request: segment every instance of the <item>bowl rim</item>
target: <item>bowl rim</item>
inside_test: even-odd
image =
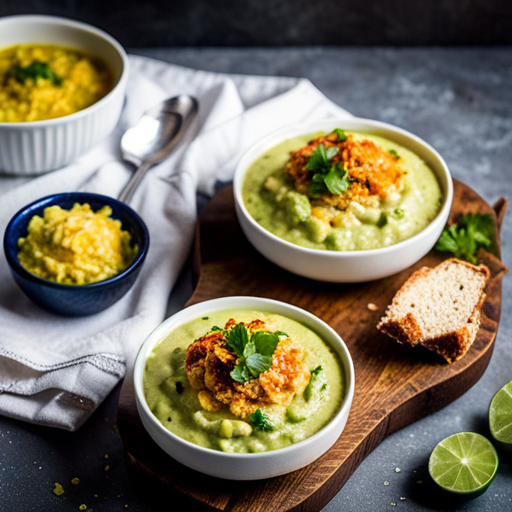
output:
[[[235,203],[244,218],[257,233],[265,237],[286,250],[294,250],[313,257],[322,257],[330,260],[335,259],[346,259],[383,256],[398,251],[415,244],[418,239],[428,235],[436,229],[437,222],[450,212],[453,198],[453,182],[448,166],[440,154],[428,143],[416,135],[406,130],[391,124],[366,118],[351,117],[349,118],[330,118],[286,126],[272,132],[251,145],[238,161],[234,174],[233,185],[233,192]],[[446,180],[446,192],[443,191],[443,203],[435,217],[420,231],[411,237],[394,244],[384,247],[372,249],[347,251],[334,251],[304,247],[285,240],[272,233],[259,224],[248,211],[242,197],[242,187],[246,172],[251,164],[266,151],[289,138],[296,137],[317,131],[322,131],[322,126],[335,124],[343,130],[343,125],[359,124],[390,131],[413,141],[422,146],[437,160]],[[347,128],[347,131],[362,131],[361,128]],[[439,184],[443,187],[437,174],[433,171]],[[258,150],[257,155],[250,156]],[[408,149],[406,144],[399,143]]]
[[[124,87],[128,79],[129,65],[129,60],[125,50],[119,42],[105,31],[89,24],[64,17],[48,15],[38,15],[27,14],[23,15],[13,15],[0,18],[0,29],[2,24],[10,22],[19,21],[37,22],[47,24],[55,24],[70,27],[79,31],[87,32],[96,36],[110,44],[120,57],[122,64],[122,69],[119,77],[110,91],[102,98],[88,107],[73,113],[55,118],[43,120],[31,121],[5,122],[0,122],[0,129],[11,128],[17,130],[30,127],[43,127],[75,120],[85,116],[92,112],[101,108],[104,104],[108,102],[111,98],[119,89]],[[29,44],[38,44],[36,43],[26,43]]]
[[[348,417],[353,399],[355,387],[355,371],[350,351],[339,334],[322,319],[303,309],[288,303],[263,297],[249,296],[230,296],[212,299],[186,307],[168,318],[153,330],[147,337],[139,349],[134,363],[133,382],[137,405],[143,408],[145,416],[158,431],[186,449],[195,450],[202,454],[236,460],[253,460],[284,456],[295,451],[299,451],[316,442],[330,432],[336,429],[337,425],[344,417]],[[345,391],[340,408],[327,424],[311,436],[301,441],[279,449],[254,453],[231,453],[200,446],[184,439],[165,428],[150,410],[144,395],[142,381],[147,360],[153,350],[172,330],[209,312],[227,310],[232,307],[222,305],[233,301],[239,303],[238,309],[258,309],[263,312],[276,312],[271,310],[280,308],[312,321],[305,326],[319,334],[316,327],[320,325],[336,342],[336,347],[329,339],[325,340],[337,353],[340,357],[345,379]],[[254,306],[243,305],[247,303],[258,304]],[[293,319],[300,322],[298,318],[289,316]],[[275,314],[288,315],[280,312]]]
[[[105,195],[87,192],[61,192],[45,196],[30,203],[18,210],[12,217],[5,230],[3,243],[6,259],[11,269],[24,279],[29,280],[39,285],[62,290],[92,290],[105,287],[113,286],[137,270],[143,263],[149,249],[150,241],[149,231],[145,223],[142,219],[130,206],[111,197]],[[114,204],[129,213],[141,227],[143,235],[143,242],[135,258],[125,270],[111,277],[101,281],[82,285],[74,285],[58,283],[42,278],[31,273],[20,264],[17,255],[13,255],[8,249],[8,238],[13,226],[20,215],[27,213],[31,209],[44,206],[45,203],[49,203],[60,196],[66,196],[71,197],[75,195],[92,198],[105,202],[105,205]]]

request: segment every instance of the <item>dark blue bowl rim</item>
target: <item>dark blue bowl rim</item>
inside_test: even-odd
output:
[[[9,265],[13,271],[25,279],[28,279],[38,284],[58,289],[85,289],[92,290],[97,288],[108,287],[115,284],[134,272],[141,266],[148,252],[150,240],[149,236],[149,232],[145,223],[142,219],[130,206],[111,197],[99,194],[87,192],[60,192],[40,198],[25,206],[16,212],[9,222],[5,230],[4,239],[4,252]],[[17,218],[26,211],[37,206],[42,203],[49,202],[54,199],[63,196],[71,198],[76,195],[85,198],[93,198],[99,201],[105,202],[105,205],[114,204],[120,208],[128,211],[131,216],[140,224],[143,234],[142,246],[140,246],[137,256],[127,268],[120,273],[112,277],[102,281],[83,285],[71,285],[58,283],[41,278],[29,272],[21,265],[16,257],[7,250],[7,243],[8,235]]]

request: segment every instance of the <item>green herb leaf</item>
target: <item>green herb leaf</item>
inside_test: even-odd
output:
[[[390,149],[388,152],[396,159],[400,159],[401,158],[397,151],[394,149]]]
[[[251,339],[251,343],[254,343],[256,350],[259,354],[268,356],[268,355],[272,356],[279,342],[279,336],[277,333],[273,333],[264,331],[257,331],[252,334]]]
[[[257,377],[259,374],[269,370],[272,365],[272,356],[266,355],[262,355],[258,353],[255,353],[246,358],[246,364],[249,370],[254,377]]]
[[[312,197],[319,197],[325,193],[328,192],[327,186],[326,186],[322,175],[317,175],[322,177],[321,178],[321,183],[311,183],[308,189]]]
[[[248,332],[246,327],[242,324],[235,324],[225,335],[226,341],[228,345],[233,351],[237,355],[241,357],[244,353],[244,349],[249,341]]]
[[[251,376],[247,367],[244,361],[240,361],[237,365],[230,373],[231,378],[239,383],[243,383],[250,380]]]
[[[324,181],[327,188],[332,194],[337,195],[341,194],[347,190],[349,186],[348,173],[342,169],[340,165],[338,164],[331,167],[331,169],[328,173],[324,178]]]
[[[330,133],[336,133],[336,134],[338,137],[338,141],[344,141],[348,138],[347,137],[345,133],[342,129],[336,128]]]
[[[377,221],[376,225],[377,227],[382,228],[387,225],[388,221],[387,213],[384,210],[380,215],[378,220]]]
[[[51,81],[53,85],[61,85],[62,79],[53,72],[48,63],[35,60],[30,65],[23,67],[19,64],[13,64],[9,70],[6,76],[15,78],[18,82],[23,83],[30,78],[36,81],[39,79],[46,79]]]
[[[405,213],[403,209],[397,208],[393,211],[393,215],[398,219],[402,219],[404,217]]]
[[[323,369],[324,368],[320,365],[318,366],[312,370],[310,372],[311,375],[318,375]]]
[[[284,337],[288,338],[289,336],[288,334],[282,331],[275,331],[274,334],[275,334],[279,337]]]
[[[460,216],[457,222],[445,228],[438,241],[435,246],[435,249],[442,252],[452,252],[457,258],[465,260],[475,264],[477,263],[476,255],[479,249],[482,248],[498,256],[495,238],[494,218],[489,214],[472,213]]]
[[[339,152],[339,148],[335,146],[331,146],[327,149],[324,144],[319,144],[313,152],[306,165],[306,169],[312,171],[327,172],[329,165],[329,161]]]
[[[255,429],[260,430],[266,432],[271,432],[274,430],[273,426],[269,423],[268,418],[264,416],[260,409],[257,409],[250,417],[251,420],[250,423]]]

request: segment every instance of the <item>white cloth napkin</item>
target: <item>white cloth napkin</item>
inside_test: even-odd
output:
[[[145,264],[132,290],[114,306],[94,316],[78,318],[66,318],[49,313],[35,305],[20,291],[12,278],[4,256],[0,260],[0,414],[40,424],[75,430],[85,421],[131,367],[139,347],[146,337],[164,318],[169,296],[191,247],[196,219],[196,191],[212,195],[217,180],[230,181],[237,160],[256,140],[283,126],[308,120],[349,116],[347,112],[330,101],[308,81],[303,79],[230,75],[193,70],[142,57],[131,56],[127,99],[121,120],[113,134],[101,144],[66,168],[45,175],[2,195],[0,203],[0,232],[4,232],[7,223],[17,210],[32,201],[51,193],[82,190],[117,197],[133,171],[119,159],[119,139],[125,129],[135,123],[146,109],[165,98],[181,94],[192,94],[199,99],[200,113],[194,134],[182,143],[169,158],[148,173],[130,203],[146,222],[150,231],[151,245]]]

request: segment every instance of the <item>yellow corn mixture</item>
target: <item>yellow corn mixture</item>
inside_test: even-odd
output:
[[[100,59],[73,49],[52,45],[19,45],[0,50],[0,122],[23,122],[45,120],[69,115],[92,105],[105,96],[113,88],[113,77],[105,63]]]
[[[45,208],[43,217],[36,215],[29,221],[27,237],[18,239],[19,252],[18,256],[21,264],[27,271],[42,278],[62,284],[83,285],[105,280],[124,270],[133,261],[139,247],[130,245],[131,236],[128,232],[121,229],[121,222],[110,217],[112,211],[110,207],[106,206],[96,212],[92,211],[90,205],[75,203],[71,210],[65,210],[56,205]]]

